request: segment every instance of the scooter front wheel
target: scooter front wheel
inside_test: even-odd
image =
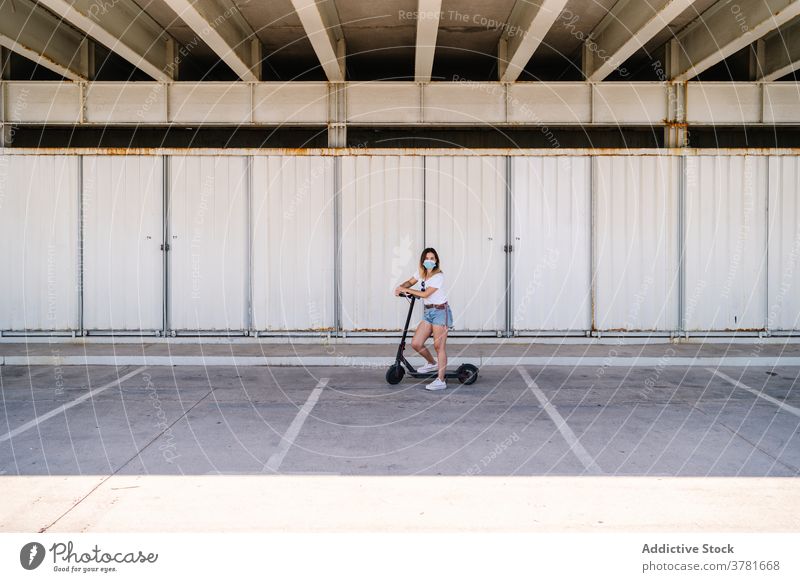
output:
[[[477,380],[478,374],[478,368],[471,364],[462,364],[457,370],[457,377],[460,383],[468,385],[473,383]]]
[[[385,377],[387,382],[392,385],[397,384],[403,379],[405,372],[404,368],[401,365],[395,364],[390,366],[386,373]]]

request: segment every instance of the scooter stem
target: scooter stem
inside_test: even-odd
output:
[[[412,313],[416,296],[410,295],[403,295],[407,298],[409,298],[409,309],[406,320],[402,337],[401,341],[399,345],[397,356],[397,361],[399,362],[401,358],[404,351],[406,339]]]

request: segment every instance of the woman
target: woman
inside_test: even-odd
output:
[[[446,343],[448,330],[453,328],[453,317],[447,298],[444,279],[438,254],[434,248],[427,248],[421,253],[418,269],[408,280],[395,289],[395,294],[408,293],[424,300],[424,315],[417,328],[412,340],[412,347],[429,363],[418,369],[419,372],[432,372],[438,370],[438,377],[425,388],[429,390],[440,390],[446,388],[445,373],[447,364]],[[438,356],[438,364],[424,344],[432,334],[434,338],[434,347]],[[411,289],[419,281],[421,281],[421,290]]]

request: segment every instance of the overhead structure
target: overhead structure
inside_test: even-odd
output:
[[[0,45],[23,56],[72,81],[86,80],[90,77],[89,40],[85,36],[49,12],[37,8],[35,4],[27,0],[16,0],[12,3],[7,1],[0,4]]]
[[[528,0],[517,0],[513,8],[507,24],[503,31],[498,46],[498,65],[499,81],[504,82],[512,82],[516,81],[554,23],[563,10],[569,0],[541,0],[535,3]]]
[[[583,68],[586,79],[594,82],[601,81],[618,68],[632,55],[671,23],[679,15],[694,4],[698,0],[653,0],[649,2],[638,0],[619,0],[591,34],[584,46],[583,61]]]
[[[224,62],[244,81],[259,81],[261,74],[261,45],[256,35],[235,4],[230,0],[164,0],[170,7],[216,54]]]
[[[415,82],[429,82],[431,78],[442,4],[442,0],[418,0],[416,39],[415,60]]]
[[[767,82],[774,81],[790,74],[800,68],[800,17],[767,36],[760,45],[759,64],[759,80]]]
[[[95,0],[38,0],[37,3],[47,8],[78,29],[107,47],[159,82],[168,82],[175,79],[177,70],[175,63],[175,41],[161,26],[132,0],[113,0],[113,4],[106,5]]]
[[[327,77],[329,82],[341,82],[345,80],[345,41],[337,10],[333,0],[291,0],[311,44]]]
[[[705,12],[674,39],[670,57],[671,64],[669,74],[674,81],[682,82],[691,79],[800,15],[800,0],[761,0],[741,3],[721,0]]]

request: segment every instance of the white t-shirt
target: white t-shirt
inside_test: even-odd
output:
[[[425,280],[425,288],[436,288],[436,291],[423,300],[425,305],[434,304],[441,304],[447,302],[447,295],[444,287],[445,283],[443,273],[439,272]],[[413,286],[420,285],[420,276],[418,271],[415,271],[410,278],[416,279],[418,283]]]

